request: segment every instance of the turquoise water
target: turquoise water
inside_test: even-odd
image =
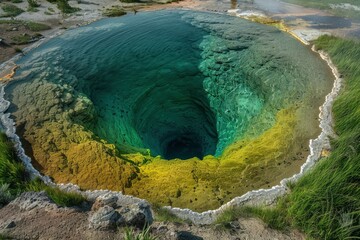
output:
[[[6,89],[13,104],[10,110],[20,126],[24,125],[29,134],[49,122],[62,123],[65,129],[76,123],[93,134],[93,138],[114,144],[121,154],[139,152],[155,156],[160,155],[165,159],[197,157],[201,159],[208,154],[219,156],[228,145],[243,137],[256,137],[274,125],[277,111],[293,105],[303,104],[307,108],[317,108],[327,90],[329,76],[327,66],[307,48],[277,29],[224,15],[185,11],[158,11],[129,15],[119,18],[105,19],[77,29],[69,31],[32,51],[18,62],[21,67],[17,74],[18,80]],[[65,130],[58,129],[64,131],[63,138],[70,138]],[[69,141],[76,144],[76,138]],[[36,119],[28,116],[37,115]]]

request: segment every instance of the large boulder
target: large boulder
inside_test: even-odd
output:
[[[114,229],[119,226],[133,226],[142,229],[145,225],[150,225],[153,221],[150,205],[145,201],[126,203],[122,201],[116,195],[110,194],[105,194],[97,197],[92,207],[92,210],[89,217],[89,227],[96,229]]]
[[[100,230],[111,229],[115,228],[120,225],[124,223],[123,217],[111,207],[109,206],[104,206],[102,207],[101,207],[96,211],[91,214],[89,218],[89,228],[100,229]]]

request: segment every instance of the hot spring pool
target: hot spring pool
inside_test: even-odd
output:
[[[320,133],[318,118],[319,109],[331,87],[333,78],[326,64],[314,53],[291,37],[275,28],[224,15],[191,11],[167,10],[140,13],[119,18],[104,19],[83,27],[68,31],[31,51],[17,63],[20,67],[13,81],[5,88],[6,98],[12,102],[9,111],[16,122],[17,129],[27,154],[32,157],[34,166],[43,173],[52,177],[56,183],[74,183],[85,189],[112,189],[143,198],[153,202],[201,211],[215,208],[235,197],[253,189],[269,187],[298,172],[308,153],[308,141]]]

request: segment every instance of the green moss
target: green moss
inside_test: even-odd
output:
[[[1,16],[2,17],[14,17],[24,12],[25,11],[20,8],[12,4],[5,4],[1,6],[2,10],[6,13]]]

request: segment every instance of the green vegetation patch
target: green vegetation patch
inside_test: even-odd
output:
[[[58,9],[63,13],[68,13],[66,14],[74,13],[80,10],[80,8],[76,8],[69,5],[68,0],[46,0],[49,2],[57,5]]]
[[[358,42],[327,36],[323,36],[314,42],[318,48],[329,53],[334,63],[345,78],[344,88],[341,94],[334,103],[333,110],[335,122],[335,130],[339,137],[331,142],[333,151],[329,157],[320,162],[316,168],[301,179],[294,187],[292,192],[288,198],[290,208],[288,210],[289,215],[293,220],[295,225],[299,227],[303,230],[310,236],[322,239],[343,239],[360,236],[360,96],[360,43]]]
[[[126,12],[122,7],[118,6],[114,6],[114,7],[107,9],[106,8],[103,12],[103,15],[109,17],[116,17],[126,15]]]
[[[0,234],[0,240],[5,240],[14,239],[6,235],[2,234]]]
[[[51,27],[45,24],[41,23],[33,22],[29,21],[13,20],[0,20],[0,24],[12,24],[16,25],[23,26],[27,29],[31,31],[38,32],[38,31],[42,31],[51,29]]]
[[[40,39],[44,36],[40,35],[42,34],[36,33],[32,35],[25,33],[24,34],[20,34],[12,37],[11,40],[12,40],[12,44],[21,45],[27,44],[38,41]]]
[[[150,227],[147,227],[142,230],[143,231],[138,232],[135,230],[131,228],[126,228],[125,230],[124,239],[127,240],[156,240],[160,238],[156,238],[158,237],[152,235],[150,231],[151,230]]]
[[[20,8],[12,4],[4,4],[1,6],[2,10],[6,13],[1,16],[2,17],[13,17],[17,16],[25,11]]]
[[[41,31],[47,30],[51,29],[51,27],[45,24],[34,22],[26,21],[28,22],[24,22],[24,25],[28,30],[36,32]]]
[[[77,206],[87,200],[81,195],[77,193],[73,192],[67,192],[63,191],[58,188],[49,186],[44,183],[39,179],[33,179],[27,186],[27,190],[30,191],[45,191],[48,195],[57,205],[65,207]]]
[[[153,204],[152,207],[155,213],[155,217],[156,221],[167,222],[173,222],[182,223],[186,221],[178,217],[170,211],[167,209],[156,204]]]
[[[27,174],[23,165],[16,156],[12,143],[8,140],[4,133],[0,133],[0,185],[8,185],[8,190],[13,196],[22,191],[25,190],[25,185],[29,178],[28,174]]]
[[[35,0],[27,0],[29,5],[29,7],[35,8],[40,6],[40,4]]]
[[[286,214],[278,208],[271,208],[255,207],[244,206],[240,207],[235,207],[229,208],[223,211],[218,217],[214,224],[215,224],[216,228],[225,229],[231,229],[231,222],[238,220],[239,218],[243,218],[256,217],[261,219],[271,228],[281,230],[285,230],[290,227],[290,223],[286,216]]]

